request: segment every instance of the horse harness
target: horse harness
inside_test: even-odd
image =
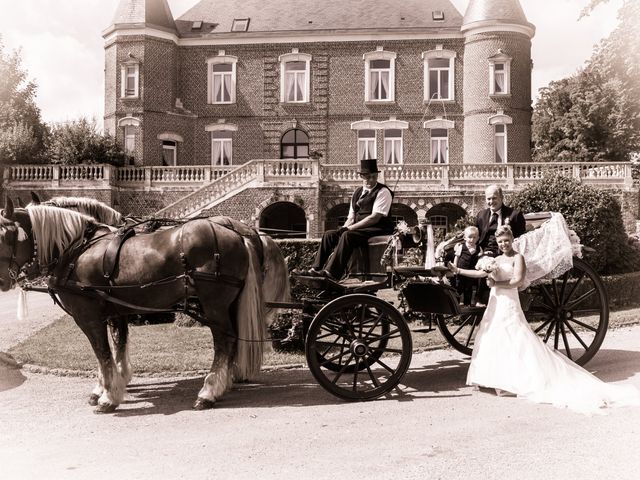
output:
[[[123,285],[114,285],[113,278],[117,272],[121,250],[125,242],[136,235],[134,226],[124,226],[114,233],[104,252],[102,265],[104,277],[110,285],[89,285],[69,279],[80,255],[99,240],[110,234],[109,233],[93,238],[100,225],[90,224],[85,230],[82,242],[61,256],[54,265],[47,265],[45,274],[53,270],[55,266],[66,265],[59,274],[50,276],[46,289],[25,285],[24,290],[45,291],[50,294],[55,304],[70,314],[62,304],[57,293],[63,291],[74,293],[92,294],[117,308],[118,306],[142,313],[161,313],[177,311],[189,313],[189,286],[195,286],[196,281],[215,283],[219,282],[239,288],[244,287],[244,281],[233,276],[220,273],[221,258],[215,226],[211,225],[214,244],[213,262],[214,272],[197,271],[189,265],[184,252],[183,239],[184,222],[179,232],[180,260],[184,269],[183,273],[143,284]],[[130,289],[142,289],[175,283],[179,281],[184,283],[184,297],[181,308],[162,309],[137,305],[113,296],[114,291]],[[248,233],[239,232],[230,222],[212,222],[235,233],[242,238],[249,237]],[[17,245],[17,233],[12,250],[12,260],[14,264]],[[263,252],[261,247],[258,252],[261,264],[263,259]],[[34,250],[36,245],[35,238],[33,238]],[[16,270],[16,280],[19,275]],[[43,274],[38,267],[39,274]]]

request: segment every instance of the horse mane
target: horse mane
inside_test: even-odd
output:
[[[100,223],[102,223],[113,226],[120,225],[123,219],[121,214],[117,211],[104,203],[92,198],[84,197],[54,197],[47,202],[54,206],[63,208],[72,209],[92,217]]]
[[[43,205],[35,205],[26,207],[31,221],[34,238],[37,243],[37,254],[40,265],[47,265],[52,262],[55,250],[61,253],[81,242],[88,225],[96,223],[92,217],[67,209]]]

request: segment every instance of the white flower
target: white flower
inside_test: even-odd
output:
[[[402,220],[397,223],[396,228],[396,229],[399,234],[402,234],[406,235],[410,233],[411,229],[408,225],[406,221]]]
[[[481,270],[485,272],[490,273],[496,271],[498,267],[496,260],[490,256],[483,256],[479,258],[479,259],[475,267],[476,270]]]

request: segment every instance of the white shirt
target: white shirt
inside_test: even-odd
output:
[[[388,215],[391,207],[392,201],[392,196],[390,190],[387,188],[381,188],[378,192],[372,208],[372,213],[381,213],[384,217]],[[350,207],[348,216],[347,220],[348,222],[355,219],[355,214],[352,203],[350,201]],[[364,188],[360,196],[362,196],[372,189]]]

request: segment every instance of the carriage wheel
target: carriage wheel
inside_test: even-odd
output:
[[[467,307],[461,309],[461,313],[449,315],[436,315],[436,323],[442,335],[453,348],[466,355],[471,355],[476,334],[485,309],[484,307]]]
[[[591,359],[602,345],[608,326],[609,309],[607,293],[599,276],[589,264],[579,258],[573,258],[573,268],[560,277],[530,288],[527,293],[531,296],[531,303],[525,310],[526,316],[535,332],[547,343],[577,363],[583,365]]]
[[[320,385],[335,396],[348,400],[369,400],[377,398],[387,393],[397,386],[409,367],[412,353],[412,344],[410,331],[401,314],[390,304],[374,296],[363,294],[352,294],[335,299],[320,310],[314,319],[309,329],[306,340],[306,358],[311,372]]]

